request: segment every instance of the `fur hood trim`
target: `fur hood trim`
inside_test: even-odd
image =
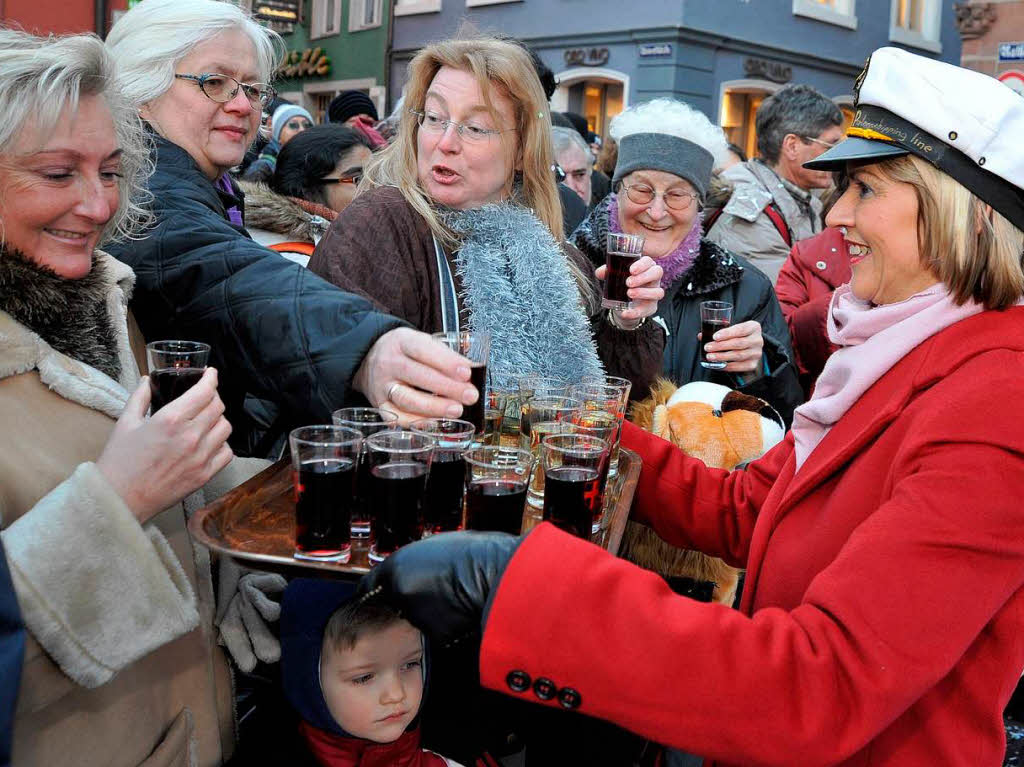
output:
[[[501,387],[514,386],[520,376],[537,373],[576,382],[585,376],[604,374],[588,319],[582,307],[579,290],[568,269],[568,257],[540,220],[530,210],[517,204],[503,203],[466,211],[446,213],[443,220],[459,237],[461,245],[455,259],[457,272],[462,280],[472,329],[489,331],[492,337],[489,368],[492,384]]]
[[[308,212],[295,202],[284,196],[275,192],[263,183],[240,181],[239,185],[245,194],[245,218],[247,226],[280,234],[292,239],[317,243],[329,227],[330,221],[325,217]]]
[[[33,331],[18,322],[6,312],[0,310],[0,379],[37,370],[43,383],[62,397],[116,418],[120,415],[130,391],[138,385],[140,376],[130,346],[127,328],[127,308],[134,282],[134,274],[130,268],[105,253],[97,252],[98,259],[105,267],[106,278],[104,287],[106,308],[116,335],[117,351],[121,367],[120,381],[116,381],[95,368],[57,351]]]

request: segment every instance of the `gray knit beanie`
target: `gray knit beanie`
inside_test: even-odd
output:
[[[691,184],[703,201],[709,184],[714,160],[712,153],[693,142],[673,135],[661,133],[635,133],[623,137],[619,142],[618,157],[612,183],[617,184],[623,177],[636,170],[654,170],[663,171],[681,177]]]

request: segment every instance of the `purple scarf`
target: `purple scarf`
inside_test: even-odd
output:
[[[234,198],[235,192],[226,173],[220,176],[215,183],[215,186],[226,192]],[[226,211],[229,219],[232,224],[239,226],[244,226],[241,212],[237,206],[230,206]]]
[[[663,276],[661,280],[661,287],[666,290],[692,267],[700,252],[700,242],[702,235],[703,212],[698,212],[690,231],[673,251],[655,260],[663,270]],[[609,232],[618,234],[622,232],[619,221],[617,201],[617,196],[612,193],[608,209],[609,225]]]

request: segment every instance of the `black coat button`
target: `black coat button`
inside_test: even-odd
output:
[[[582,701],[582,697],[580,693],[574,689],[569,687],[565,687],[558,691],[558,699],[562,707],[570,710],[579,708]]]
[[[558,688],[552,680],[543,677],[537,679],[532,686],[535,694],[540,700],[545,701],[551,700],[557,694]]]
[[[529,689],[531,685],[531,678],[526,672],[519,670],[510,671],[506,678],[506,682],[510,689],[516,692],[523,692]]]

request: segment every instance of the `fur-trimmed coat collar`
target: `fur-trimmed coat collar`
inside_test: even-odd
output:
[[[264,183],[240,181],[239,185],[245,194],[245,219],[248,227],[274,232],[294,240],[305,241],[316,244],[327,230],[334,217],[333,211],[314,204],[302,205],[297,201],[277,193]]]
[[[103,252],[97,250],[89,280],[66,281],[66,286],[56,285],[52,276],[31,267],[15,266],[10,257],[0,260],[0,273],[9,279],[0,278],[0,379],[37,369],[43,383],[63,397],[100,411],[115,418],[119,416],[130,392],[138,385],[139,373],[131,350],[126,323],[128,301],[134,284],[134,275],[130,268]],[[111,376],[95,365],[95,359],[107,361]]]
[[[675,283],[665,291],[685,296],[694,296],[712,293],[739,282],[743,278],[744,267],[727,251],[711,241],[701,238],[700,251],[691,268],[682,274]],[[597,267],[605,263],[608,228],[608,212],[611,195],[596,206],[577,228],[570,239]]]

